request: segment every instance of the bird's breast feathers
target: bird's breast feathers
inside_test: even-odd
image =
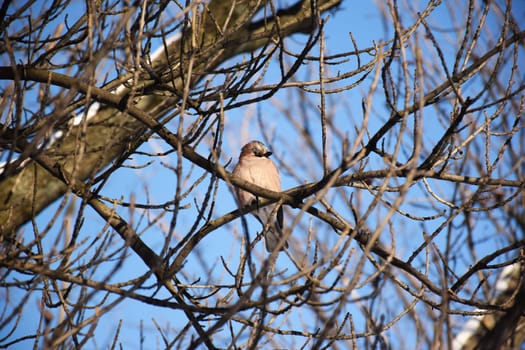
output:
[[[261,187],[274,191],[280,191],[281,189],[279,173],[274,163],[270,159],[261,157],[247,157],[242,160],[236,175]]]

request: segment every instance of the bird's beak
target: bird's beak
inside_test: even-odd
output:
[[[272,155],[274,153],[270,151],[267,151],[264,155],[264,156],[268,157]]]

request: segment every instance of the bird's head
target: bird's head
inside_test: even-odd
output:
[[[240,157],[247,156],[268,157],[273,153],[261,142],[259,141],[251,141],[242,147]]]

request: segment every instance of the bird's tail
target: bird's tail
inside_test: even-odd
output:
[[[277,247],[278,246],[280,241],[283,234],[282,230],[276,225],[271,225],[268,229],[265,235],[265,246],[267,251],[270,252],[274,251]],[[285,240],[284,245],[281,246],[280,250],[282,251],[286,248],[288,248],[288,242],[286,241]]]

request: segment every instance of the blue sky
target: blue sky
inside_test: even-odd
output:
[[[227,169],[232,170],[238,156],[240,146],[250,140],[268,138],[281,172],[283,189],[291,188],[306,182],[318,181],[322,175],[322,164],[302,143],[296,128],[283,114],[283,110],[307,108],[305,114],[312,114],[315,108],[302,106],[296,90],[289,88],[279,92],[268,101],[227,112],[224,127],[224,146],[221,160],[223,165],[232,160]],[[96,344],[100,348],[106,348],[121,321],[122,325],[119,340],[125,349],[140,349],[138,326],[143,322],[144,332],[144,348],[164,348],[155,324],[161,325],[172,337],[175,330],[184,326],[188,322],[182,312],[151,306],[137,301],[125,300],[103,317],[97,328]],[[390,38],[392,34],[382,21],[380,12],[374,3],[359,1],[345,1],[337,12],[324,15],[328,20],[325,28],[327,55],[354,50],[349,34],[350,32],[360,50]],[[168,167],[176,165],[176,157],[172,155],[154,159],[155,165],[139,169],[123,168],[113,174],[101,193],[107,197],[129,201],[131,193],[139,203],[161,203],[174,199],[176,174]],[[180,276],[187,284],[198,278],[203,285],[210,279],[232,283],[221,264],[221,256],[233,267],[237,267],[242,234],[241,220],[235,220],[212,233],[201,242],[194,254],[190,255]],[[345,93],[328,95],[326,108],[334,111],[334,130],[354,140],[363,115],[361,108],[362,99],[367,97],[373,73],[363,84]],[[406,258],[412,250],[423,242],[422,231],[429,233],[443,222],[439,219],[423,225],[404,226],[403,220],[392,218],[392,224],[403,227],[402,233],[395,235],[399,256]],[[176,244],[193,223],[196,212],[195,204],[203,200],[208,180],[206,180],[182,202],[190,208],[181,210],[172,243]],[[145,230],[141,238],[156,251],[160,251],[166,239],[160,226],[170,224],[171,214],[151,210],[147,215],[163,215],[156,227],[147,229],[146,220],[140,218],[140,211],[134,214],[133,219],[140,231]],[[125,266],[117,272],[98,270],[94,276],[116,282],[139,276],[147,272],[146,266],[130,251]],[[228,184],[221,182],[217,190],[216,203],[212,217],[217,218],[237,208]],[[16,332],[20,336],[34,331],[39,315],[39,299],[31,297],[21,322],[28,327],[19,327]],[[84,247],[101,231],[104,223],[98,215],[87,207],[82,233],[85,237]],[[445,3],[431,17],[430,25],[440,28],[440,39],[445,43],[451,26],[448,14],[449,3]],[[317,239],[336,244],[338,236],[329,234],[329,230],[316,220],[304,215],[300,225],[313,227],[318,234]],[[373,134],[388,117],[379,96],[375,101],[369,128]],[[327,199],[338,205],[351,222],[352,213],[343,209],[343,201],[356,193],[350,190],[340,190],[328,194]],[[406,197],[411,204],[422,201],[418,215],[432,215],[437,209],[426,207],[420,189],[416,188]],[[301,177],[286,171],[286,166],[293,163],[298,156],[312,165],[308,172],[300,173]],[[341,160],[341,145],[333,134],[329,140],[332,167]],[[441,117],[430,110],[425,117],[427,130],[442,130]],[[364,331],[358,303],[347,303],[348,311],[353,315],[357,333]],[[144,151],[167,151],[170,147],[154,137],[139,150]],[[37,222],[43,228],[58,209],[59,201],[38,215]],[[356,69],[355,59],[328,69],[332,75]],[[314,64],[297,72],[295,80],[310,79],[318,67]],[[287,47],[295,51],[306,39],[306,35],[296,35],[287,40]],[[277,268],[291,270],[296,269],[286,255],[280,254]],[[309,309],[292,317],[302,317],[304,322],[313,327],[317,323]],[[251,238],[260,230],[260,225],[254,218],[246,216]],[[380,221],[386,211],[383,207],[370,215],[368,222],[371,226]],[[204,172],[196,167],[182,184],[187,187]],[[50,247],[57,244],[52,235],[60,231],[60,222],[56,222],[45,243]],[[278,73],[275,61],[262,82],[270,84]],[[127,165],[141,165],[153,159],[135,154]],[[260,263],[266,255],[261,241],[255,249],[254,255]],[[417,339],[409,335],[414,331],[408,328],[406,339],[400,339],[405,345],[414,346]],[[452,189],[445,184],[433,183],[441,194],[449,195]],[[203,142],[197,149],[203,157],[209,154],[209,142]],[[351,264],[359,261],[359,249],[356,245],[349,256]],[[374,196],[360,192],[360,203],[370,203]],[[299,211],[287,208],[286,220],[290,223]],[[366,170],[376,169],[382,162],[372,159]],[[116,249],[121,245],[114,233],[106,230],[104,234],[113,235]],[[8,302],[15,305],[20,295],[9,295]],[[16,345],[13,349],[22,349],[31,344],[31,340]],[[355,296],[369,292],[366,286],[355,291]],[[411,14],[403,13],[405,24],[412,23]],[[307,93],[314,104],[320,104],[319,97]],[[82,3],[77,1],[78,7],[71,12],[83,13]],[[125,218],[129,218],[128,209],[122,208],[118,210]],[[314,132],[314,141],[320,143],[322,134]],[[312,118],[311,131],[321,127]],[[217,338],[226,337],[224,344],[228,344],[228,333],[220,333]],[[429,142],[435,138],[430,132],[424,136]],[[522,2],[518,2],[517,13],[523,13]],[[424,3],[416,2],[414,6],[422,10]],[[283,330],[288,326],[286,321],[279,321]],[[262,119],[265,129],[261,130],[258,118]],[[350,79],[337,85],[349,84],[355,80]],[[435,242],[439,244],[446,238],[438,237]],[[312,56],[318,53],[318,46],[312,50]],[[293,343],[290,348],[299,347],[302,343]],[[29,234],[32,230],[29,224],[25,229]],[[175,130],[177,123],[168,125]],[[151,278],[152,294],[155,284]],[[207,276],[210,270],[217,275]],[[428,55],[435,54],[429,48]],[[385,234],[386,242],[391,235]],[[0,330],[0,338],[5,334]],[[422,37],[421,42],[428,44]]]

